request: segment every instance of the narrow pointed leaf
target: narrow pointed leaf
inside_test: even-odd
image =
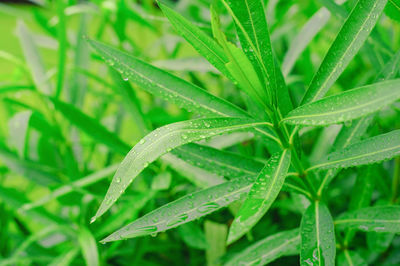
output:
[[[226,253],[226,238],[228,230],[227,225],[218,223],[209,220],[205,220],[204,227],[205,235],[207,240],[208,246],[206,250],[206,257],[207,265],[211,266],[215,266],[220,265],[218,262],[221,257]]]
[[[301,241],[300,264],[305,266],[314,265],[335,265],[335,256],[336,252],[334,226],[330,212],[324,203],[317,201],[309,206],[303,216],[301,223]]]
[[[87,228],[83,227],[79,230],[78,239],[78,241],[80,245],[82,253],[86,263],[86,265],[97,266],[100,264],[99,261],[99,255],[96,241],[94,237],[90,231]]]
[[[248,57],[243,51],[227,40],[225,35],[221,28],[218,12],[215,8],[211,8],[211,21],[212,25],[213,33],[215,37],[221,45],[223,47],[224,51],[228,58],[226,65],[234,80],[238,85],[250,98],[261,106],[265,105],[268,100],[268,97],[254,67]]]
[[[61,186],[53,190],[50,194],[43,197],[33,202],[28,203],[23,205],[21,209],[25,211],[31,209],[41,206],[49,202],[62,196],[74,191],[76,189],[82,188],[92,184],[100,181],[106,178],[112,174],[117,170],[118,165],[115,164],[88,175],[80,179],[75,181],[70,184]]]
[[[327,157],[317,164],[307,170],[318,169],[343,168],[367,164],[371,164],[392,158],[400,153],[400,130],[396,130],[391,132],[366,139],[348,146],[347,147],[328,154]]]
[[[291,155],[290,150],[285,150],[281,153],[279,153],[272,156],[258,175],[257,178],[241,208],[237,214],[231,226],[227,240],[229,244],[237,240],[253,227],[262,217],[267,212],[269,208],[275,200],[281,190],[290,165]]]
[[[299,229],[295,229],[293,230],[280,232],[276,234],[272,235],[253,244],[237,254],[224,264],[225,266],[246,265],[265,265],[281,257],[285,256],[289,256],[299,254],[300,250],[300,238]]]
[[[335,226],[340,230],[348,228],[357,228],[362,231],[371,232],[383,232],[400,233],[400,206],[376,206],[376,207],[372,207],[360,209],[352,212],[345,213],[335,220]]]
[[[323,97],[328,90],[333,85],[362,46],[377,22],[386,4],[387,0],[359,0],[348,17],[322,62],[309,87],[302,101],[302,104],[310,103]]]
[[[221,134],[249,129],[257,126],[269,124],[265,122],[255,122],[254,120],[238,118],[211,118],[207,119],[201,119],[179,122],[159,128],[150,133],[134,146],[124,159],[116,173],[105,197],[93,220],[93,221],[100,216],[111,207],[138,174],[151,163],[164,154],[179,146],[192,142]]]
[[[29,177],[32,181],[38,184],[45,186],[49,186],[54,185],[60,183],[60,178],[57,169],[43,165],[37,162],[26,159],[22,159],[16,154],[10,151],[6,148],[0,145],[0,161],[9,168],[19,174],[23,176]]]
[[[175,149],[172,153],[180,158],[193,165],[207,170],[214,173],[225,176],[229,178],[233,178],[248,175],[253,176],[258,174],[263,167],[263,163],[242,155],[230,152],[218,150],[214,148],[193,143]]]
[[[270,91],[275,90],[275,64],[274,60],[266,17],[264,10],[264,3],[260,0],[245,0],[241,1],[229,0],[223,0],[223,2],[228,11],[232,16],[236,24],[239,38],[246,55],[250,58],[256,68],[260,70],[267,78],[267,80],[270,84]]]
[[[303,105],[290,112],[283,120],[285,123],[299,125],[314,125],[324,126],[332,124],[339,123],[351,120],[373,113],[390,104],[400,99],[400,79],[390,80],[354,89],[319,100],[315,102]]]
[[[254,179],[250,178],[238,178],[188,195],[165,205],[136,220],[115,232],[102,241],[107,242],[147,235],[165,231],[204,216],[230,204],[244,196],[249,190]]]
[[[373,115],[368,115],[370,116],[365,116],[355,121],[353,121],[350,127],[343,127],[337,136],[334,143],[332,151],[338,150],[346,147],[351,144],[358,142],[365,133],[368,128],[373,120]],[[400,51],[393,56],[389,62],[385,65],[380,73],[375,80],[378,81],[382,81],[395,78],[400,68]],[[324,188],[327,187],[332,180],[337,174],[339,170],[337,169],[330,169],[325,173],[317,193],[321,194]]]
[[[40,56],[38,48],[34,42],[33,37],[26,26],[22,21],[19,21],[17,27],[17,34],[20,40],[21,45],[24,56],[31,73],[32,79],[36,87],[36,89],[45,94],[51,94],[51,87],[48,80],[46,76],[46,70],[43,61],[42,57]]]
[[[230,74],[225,65],[228,61],[228,59],[224,52],[222,48],[216,41],[201,30],[192,23],[182,16],[161,2],[158,2],[159,5],[164,14],[168,19],[176,31],[184,38],[203,56],[223,74],[229,78],[230,78]]]
[[[157,96],[161,97],[168,101],[175,103],[191,111],[206,115],[230,116],[243,117],[248,115],[242,109],[226,101],[211,94],[197,86],[155,67],[125,53],[103,44],[92,40],[87,40],[92,46],[104,59],[108,64],[120,72],[124,77],[132,80],[142,88]]]
[[[129,146],[122,141],[115,133],[111,132],[93,118],[85,114],[78,109],[72,105],[53,98],[52,97],[52,101],[56,109],[68,120],[74,125],[83,131],[89,136],[95,140],[100,142],[107,146],[112,150],[116,151],[124,155],[129,150]]]
[[[192,165],[206,170],[215,174],[224,176],[229,179],[232,179],[238,177],[250,177],[255,180],[265,164],[260,161],[238,154],[226,151],[219,150],[214,148],[193,143],[179,147],[171,152],[179,158]],[[285,191],[292,191],[308,195],[309,193],[296,183],[296,180],[287,178],[282,188]]]

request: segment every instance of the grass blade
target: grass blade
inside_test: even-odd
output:
[[[399,99],[400,99],[400,79],[395,79],[373,84],[351,90],[319,100],[318,101],[303,105],[290,112],[283,120],[285,123],[297,125],[304,125],[323,126],[352,120],[375,112]]]
[[[290,165],[291,158],[291,154],[290,150],[284,150],[284,152],[273,155],[259,174],[239,212],[236,215],[235,219],[231,225],[228,237],[228,244],[229,244],[237,240],[253,227],[266,213],[278,195],[282,187]]]
[[[228,205],[246,194],[250,188],[253,180],[244,178],[238,178],[233,180],[190,194],[163,206],[151,212],[120,229],[104,239],[103,242],[107,242],[147,235],[154,234],[168,230],[206,215]]]
[[[124,78],[129,78],[142,88],[157,96],[161,97],[168,101],[175,103],[189,110],[207,115],[230,116],[243,117],[248,115],[242,109],[224,100],[214,96],[199,87],[161,70],[150,65],[125,53],[95,41],[87,40],[92,46],[104,59],[108,64],[120,72]]]
[[[312,265],[335,265],[335,256],[336,252],[334,226],[333,221],[330,213],[326,205],[321,202],[317,201],[308,207],[302,218],[301,225],[301,241],[300,264],[305,266]]]
[[[377,207],[372,207],[360,209],[352,212],[345,213],[335,220],[335,226],[340,230],[348,228],[357,228],[362,231],[371,232],[383,232],[400,233],[400,206],[375,206]]]
[[[270,124],[266,122],[255,122],[254,120],[238,118],[211,118],[207,119],[201,119],[179,122],[162,127],[152,132],[145,137],[134,147],[130,151],[121,164],[115,175],[107,193],[101,205],[92,221],[102,215],[105,211],[109,209],[138,174],[151,163],[162,155],[170,151],[175,148],[191,142],[226,133],[250,129],[257,126]]]
[[[280,232],[276,234],[272,235],[253,244],[237,254],[224,264],[225,266],[244,265],[264,265],[269,263],[283,256],[287,256],[299,254],[300,250],[300,237],[298,228],[293,230]]]
[[[339,77],[361,47],[374,27],[388,0],[359,0],[344,24],[326,55],[311,83],[302,101],[302,104],[310,103],[323,97],[324,95]]]
[[[347,147],[331,153],[319,163],[306,170],[308,171],[318,169],[343,168],[379,162],[384,160],[392,158],[400,153],[400,130],[396,130],[388,133],[369,138],[348,146]]]

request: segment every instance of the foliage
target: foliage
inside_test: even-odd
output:
[[[398,265],[400,248],[400,10],[398,0],[299,1],[223,0],[138,1],[128,0],[82,2],[70,0],[36,1],[29,7],[0,4],[1,21],[6,25],[0,45],[0,120],[0,265],[184,265]]]

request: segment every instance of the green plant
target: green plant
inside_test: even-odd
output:
[[[4,96],[4,120],[8,119],[8,130],[14,134],[0,133],[8,142],[0,142],[1,178],[5,185],[0,191],[2,223],[14,227],[4,234],[28,239],[10,244],[16,250],[7,258],[8,248],[0,246],[0,264],[39,262],[57,265],[79,263],[94,265],[109,263],[147,265],[171,263],[201,265],[263,265],[269,263],[311,265],[394,265],[398,262],[400,223],[399,189],[400,183],[400,131],[399,127],[400,71],[400,29],[397,21],[400,16],[398,0],[368,0],[348,1],[341,5],[331,0],[305,1],[304,6],[288,2],[268,1],[250,0],[181,1],[192,11],[180,16],[168,1],[158,1],[158,6],[176,32],[212,65],[194,60],[185,65],[177,55],[184,45],[178,42],[173,50],[165,49],[167,61],[157,61],[149,46],[129,35],[127,24],[132,18],[139,31],[153,40],[162,38],[161,26],[167,23],[150,20],[158,11],[151,1],[143,1],[143,7],[122,0],[97,3],[101,8],[96,36],[81,38],[88,30],[86,7],[59,0],[54,8],[57,18],[56,27],[47,25],[44,12],[34,11],[35,20],[47,34],[58,41],[56,74],[50,79],[35,42],[34,36],[22,22],[18,22],[17,31],[25,60],[21,62],[8,53],[0,54],[3,58],[12,61],[31,77],[26,86],[16,82],[2,86],[2,94],[27,92],[27,98]],[[298,21],[288,19],[292,6],[306,13],[314,12],[315,5],[320,8],[288,42],[269,33],[281,30],[283,37]],[[14,172],[31,180],[33,185],[49,186],[49,195],[32,197],[43,191],[28,190],[29,200],[17,190],[7,187]],[[322,49],[311,42],[328,22],[332,14],[340,26]],[[49,253],[33,243],[57,232],[69,240],[54,245]],[[66,35],[71,14],[82,13],[76,43],[70,43]],[[103,43],[108,36],[115,36],[118,49]],[[24,225],[26,220],[52,225],[37,228]],[[324,55],[320,65],[314,74],[314,55]],[[67,55],[72,49],[76,58],[69,69]],[[113,122],[106,126],[99,120],[107,115]],[[92,115],[85,114],[98,102],[102,102]],[[185,78],[173,73],[178,67],[184,70]],[[204,76],[195,72],[204,65],[207,72]],[[199,10],[209,11],[210,23],[204,17]],[[100,200],[100,206],[93,217],[89,218]],[[111,184],[104,180],[113,173]],[[86,42],[95,53],[91,57]],[[56,200],[59,211],[50,204]],[[29,256],[19,259],[24,250]],[[161,253],[169,253],[172,261]],[[106,245],[97,246],[97,240]],[[157,255],[148,259],[148,253]]]
[[[398,74],[398,53],[381,72],[381,81],[323,98],[330,87],[334,84],[367,39],[386,5],[386,1],[360,0],[354,7],[334,41],[308,88],[300,106],[293,109],[282,74],[272,49],[262,1],[221,1],[223,4],[233,18],[242,48],[241,50],[228,41],[221,30],[216,7],[212,7],[212,28],[215,39],[210,37],[170,8],[160,3],[162,10],[174,27],[199,53],[236,84],[248,97],[247,106],[255,108],[247,113],[235,106],[171,75],[144,63],[137,59],[94,41],[89,42],[108,63],[126,77],[153,93],[161,96],[201,115],[212,116],[224,118],[202,118],[168,125],[151,132],[136,145],[125,158],[114,177],[106,196],[92,222],[109,209],[138,174],[153,161],[173,149],[188,143],[235,131],[251,131],[259,135],[258,141],[264,142],[271,156],[261,170],[255,170],[250,177],[244,173],[227,182],[184,197],[150,213],[117,231],[102,241],[107,242],[161,232],[191,221],[225,206],[238,199],[243,199],[243,204],[236,212],[235,219],[229,229],[228,244],[233,243],[249,231],[266,213],[282,188],[286,179],[289,191],[301,193],[308,198],[310,205],[303,215],[299,231],[294,236],[294,240],[286,243],[293,232],[281,233],[263,245],[264,252],[256,251],[256,258],[250,250],[258,248],[258,243],[244,251],[236,263],[266,263],[282,255],[295,253],[295,247],[300,245],[300,264],[305,265],[333,265],[335,261],[336,246],[342,248],[348,258],[347,242],[336,241],[334,226],[339,236],[343,231],[353,232],[354,228],[367,232],[400,233],[400,208],[396,206],[373,207],[345,212],[334,221],[326,204],[325,190],[340,169],[371,164],[392,158],[400,153],[400,131],[395,130],[388,133],[360,140],[371,121],[369,116],[400,99],[400,80],[392,78]],[[330,152],[308,167],[306,159],[301,160],[302,152],[299,145],[298,130],[305,126],[326,126],[353,121],[351,126],[344,126]],[[173,153],[193,164],[207,160],[207,169],[220,175],[220,168],[234,168],[241,158],[233,158],[223,166],[218,165],[217,160],[227,160],[227,154],[215,149],[211,155],[202,153],[202,146],[191,146],[191,156],[185,155],[185,150],[178,149]],[[276,249],[280,251],[269,255],[266,249]],[[287,177],[291,165],[294,173]],[[360,200],[367,201],[370,193]],[[356,189],[364,190],[362,185]],[[237,172],[245,172],[239,168]]]

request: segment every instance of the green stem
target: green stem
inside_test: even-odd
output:
[[[298,172],[305,186],[308,190],[314,200],[318,200],[319,198],[315,188],[310,180],[310,176],[306,172],[297,152],[294,148],[294,145],[291,144],[290,141],[293,137],[291,137],[289,132],[285,124],[281,124],[282,117],[279,111],[275,112],[276,116],[274,116],[274,121],[273,121],[275,129],[285,149],[286,148],[291,149],[292,153],[292,163]]]

